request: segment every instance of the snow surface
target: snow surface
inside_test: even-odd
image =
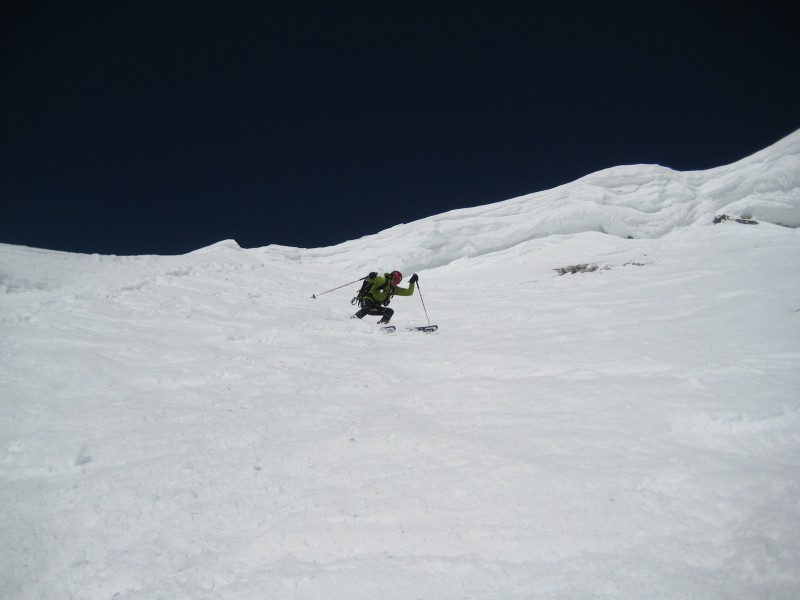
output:
[[[683,174],[648,165],[612,168],[552,190],[487,206],[448,212],[329,248],[242,248],[228,240],[183,256],[88,256],[0,244],[0,534],[0,597],[11,599],[268,599],[777,598],[800,598],[800,209],[800,131],[735,165]],[[423,305],[440,332],[383,334],[370,318],[351,321],[353,286],[310,298],[373,270],[419,271]],[[393,301],[398,327],[428,323],[419,294]],[[722,213],[759,220],[758,225],[710,222]]]

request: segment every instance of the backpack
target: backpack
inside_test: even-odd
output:
[[[379,288],[373,291],[377,293],[387,293],[386,297],[382,304],[387,307],[393,294],[393,289],[391,285],[389,274],[384,274],[385,283]],[[369,293],[373,284],[366,279],[365,279],[356,297],[356,298],[359,303],[363,297],[368,296],[374,300],[374,297]]]

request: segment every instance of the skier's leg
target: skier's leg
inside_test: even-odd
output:
[[[370,313],[374,305],[374,301],[370,298],[366,297],[360,301],[360,310],[356,312],[352,317],[362,319],[366,315]]]
[[[394,313],[393,309],[386,307],[383,310],[383,315],[382,319],[380,319],[378,323],[381,324],[385,324],[389,323]]]

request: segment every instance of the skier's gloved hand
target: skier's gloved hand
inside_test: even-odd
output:
[[[415,272],[411,277],[409,281],[413,284],[417,282],[419,278],[417,274]]]
[[[377,278],[378,274],[377,272],[370,272],[368,276],[366,277],[369,279],[373,279]]]

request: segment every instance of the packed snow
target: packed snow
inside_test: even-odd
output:
[[[231,239],[182,256],[99,257],[0,244],[0,534],[0,597],[11,599],[483,599],[564,598],[733,599],[800,598],[800,131],[747,159],[709,171],[682,173],[651,165],[614,167],[552,190],[486,206],[453,211],[327,248],[241,248]],[[394,299],[396,333],[383,333],[372,318],[350,320],[357,284],[320,294],[371,272],[396,269],[421,276],[415,296]],[[429,322],[440,325],[433,335],[404,330]]]

